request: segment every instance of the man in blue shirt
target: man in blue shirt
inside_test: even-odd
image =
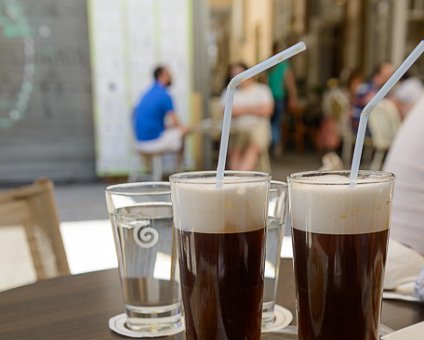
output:
[[[148,91],[142,96],[133,113],[133,125],[134,131],[137,141],[137,148],[139,151],[152,153],[163,152],[174,152],[182,149],[182,139],[187,130],[180,122],[175,112],[172,99],[167,89],[172,83],[172,78],[168,69],[163,66],[158,66],[154,71],[153,75],[155,81]],[[170,127],[166,126],[165,121],[170,121]]]

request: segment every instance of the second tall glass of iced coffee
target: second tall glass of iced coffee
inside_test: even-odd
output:
[[[377,340],[379,326],[384,273],[389,232],[391,206],[394,178],[393,174],[382,172],[360,171],[357,179],[353,184],[349,179],[349,171],[338,172],[311,172],[294,174],[288,177],[290,211],[292,222],[292,229],[295,277],[297,292],[299,340]]]
[[[181,283],[186,325],[186,338],[203,340],[214,339],[260,339],[267,214],[268,197],[270,178],[268,174],[256,172],[226,172],[222,182],[216,183],[216,172],[193,172],[177,174],[170,177],[174,216],[174,223],[177,230]]]

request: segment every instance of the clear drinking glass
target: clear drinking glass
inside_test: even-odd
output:
[[[170,186],[168,182],[146,182],[142,183],[132,183],[109,186],[106,190],[106,201],[113,230],[118,260],[121,285],[127,320],[127,327],[134,331],[141,331],[145,334],[167,331],[181,327],[182,319],[180,290],[176,251],[176,244],[174,235]]]
[[[286,219],[287,203],[287,183],[272,180],[270,186],[268,209],[267,234],[266,241],[266,250],[264,292],[262,314],[262,331],[266,332],[268,328],[273,326],[275,319],[274,311],[276,302],[279,274],[281,248],[284,234],[284,228]]]
[[[290,210],[292,226],[295,278],[297,293],[298,327],[299,339],[330,340],[334,339],[355,340],[361,339],[374,340],[379,339],[379,329],[384,273],[388,242],[394,174],[383,172],[360,171],[356,184],[350,184],[349,179],[350,171],[337,171],[333,172],[310,172],[294,174],[288,177]]]
[[[174,214],[174,222],[177,232],[181,283],[186,325],[186,338],[207,340],[212,339],[260,339],[261,327],[267,210],[270,176],[266,173],[227,171],[222,182],[216,183],[216,173],[211,171],[175,174],[170,176]]]

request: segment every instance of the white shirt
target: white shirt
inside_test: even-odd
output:
[[[391,237],[399,242],[411,247],[420,253],[424,255],[424,95],[421,95],[420,99],[405,119],[400,128],[388,155],[384,166],[384,170],[392,172],[396,175],[392,212],[391,231]]]
[[[233,107],[240,107],[257,106],[268,105],[273,104],[273,100],[272,93],[270,89],[267,85],[255,82],[246,87],[237,88],[234,95]],[[254,126],[260,122],[264,120],[269,121],[269,117],[258,116],[252,113],[233,118],[232,127],[236,129],[244,130]],[[225,105],[225,90],[221,99],[223,105]]]
[[[402,102],[410,104],[415,104],[419,100],[421,96],[424,92],[424,87],[420,80],[416,78],[412,77],[412,78],[407,79],[400,83],[395,90],[395,97]]]

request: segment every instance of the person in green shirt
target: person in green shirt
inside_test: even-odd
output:
[[[268,73],[268,84],[271,89],[274,101],[274,111],[271,120],[271,130],[272,136],[271,147],[274,155],[281,156],[282,148],[282,144],[281,127],[283,115],[285,108],[285,103],[287,102],[289,110],[296,110],[298,106],[297,88],[295,78],[292,70],[288,62],[286,61],[278,64],[271,69]],[[274,43],[273,48],[273,54],[278,53],[281,49],[278,43]]]

